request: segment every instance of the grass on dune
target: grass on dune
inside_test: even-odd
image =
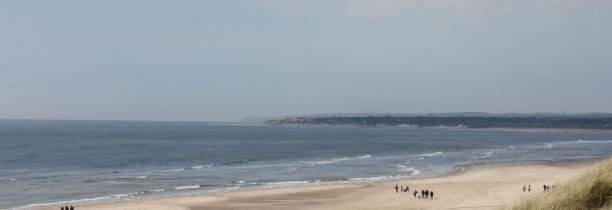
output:
[[[522,200],[507,209],[516,210],[547,209],[571,210],[596,209],[612,210],[612,157],[597,164],[595,167],[579,177],[569,181],[563,184],[557,185],[548,191]]]

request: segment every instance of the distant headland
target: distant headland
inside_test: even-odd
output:
[[[498,114],[475,112],[463,112],[461,113],[410,114],[336,114],[306,115],[279,117],[263,121],[264,124],[277,125],[306,125],[329,126],[383,127],[437,127],[460,128],[525,128],[548,129],[612,129],[612,114],[606,113],[558,114],[560,113],[512,113]]]

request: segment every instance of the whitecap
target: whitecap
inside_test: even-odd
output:
[[[183,171],[186,169],[184,168],[178,168],[176,169],[169,169],[159,170],[159,172],[166,173],[176,172]]]
[[[607,144],[612,143],[612,140],[577,140],[573,141],[561,141],[545,142],[540,144],[536,146],[525,146],[525,148],[554,148],[558,146],[563,146],[579,144]]]
[[[176,190],[183,190],[196,189],[201,187],[201,185],[192,185],[190,186],[181,186],[173,188]]]
[[[238,184],[239,185],[247,183],[243,180],[239,180],[237,181],[232,181],[233,184]]]
[[[406,172],[410,172],[410,175],[417,175],[421,173],[420,171],[416,169],[411,167],[407,167],[407,166],[402,164],[398,164],[397,163],[396,168],[398,168],[398,171]]]
[[[441,151],[435,151],[437,152],[428,153],[420,154],[416,156],[423,157],[431,157],[443,154],[443,152]]]
[[[489,157],[499,152],[505,151],[507,150],[501,149],[494,149],[490,150],[480,153],[478,157],[474,158],[477,159],[481,159]]]
[[[395,179],[404,177],[408,177],[405,175],[398,175],[394,176],[385,176],[367,177],[362,177],[350,178],[347,180],[351,181],[364,182],[369,182],[378,181]]]
[[[374,157],[369,154],[365,154],[365,155],[350,157],[332,158],[334,159],[322,160],[316,161],[304,162],[305,164],[314,165],[323,165],[335,163],[339,162],[352,160],[365,159],[371,158]]]
[[[212,168],[213,166],[213,164],[210,164],[206,165],[199,165],[190,167],[187,169],[194,170],[199,170],[207,168]]]
[[[122,176],[114,178],[115,179],[123,179],[127,180],[134,179],[146,179],[147,177],[147,175],[144,175],[140,176]]]
[[[311,182],[305,181],[287,181],[283,182],[277,182],[267,183],[267,185],[281,186],[290,185],[297,185],[308,184]]]

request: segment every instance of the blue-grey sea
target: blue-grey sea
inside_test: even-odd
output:
[[[479,130],[428,128],[367,128],[268,126],[255,124],[190,122],[75,121],[29,120],[0,120],[0,208],[25,208],[71,202],[94,202],[107,200],[183,194],[203,194],[211,192],[259,187],[270,187],[297,184],[337,182],[353,182],[430,176],[448,173],[456,166],[477,163],[531,160],[554,160],[578,158],[607,157],[612,154],[612,131]]]

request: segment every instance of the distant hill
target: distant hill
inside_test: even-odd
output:
[[[335,115],[317,115],[303,116],[283,117],[264,121],[265,124],[320,125],[343,126],[376,127],[447,127],[470,128],[543,128],[566,129],[612,129],[612,114],[604,113],[568,114],[544,113],[537,113],[527,114],[519,113],[497,114],[472,112],[468,113],[449,113],[414,115],[407,114],[387,115],[362,115],[354,114],[333,116]]]

